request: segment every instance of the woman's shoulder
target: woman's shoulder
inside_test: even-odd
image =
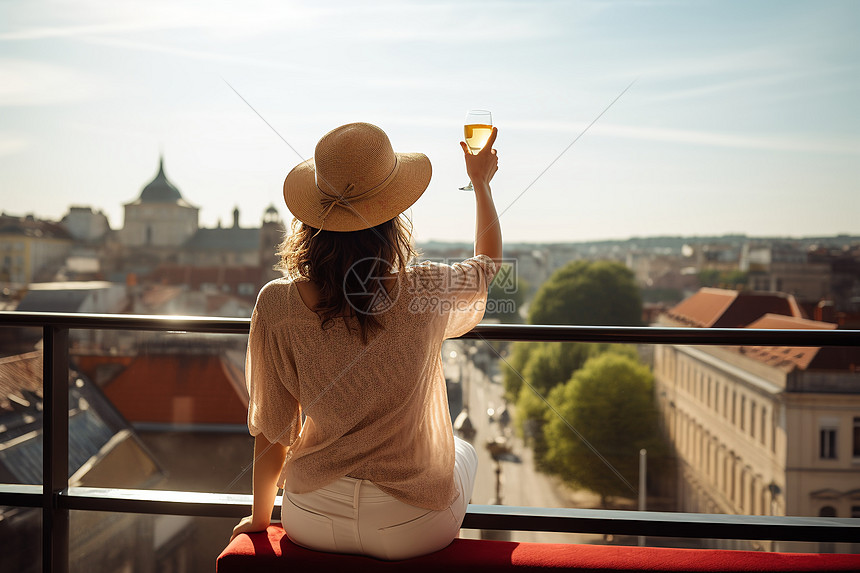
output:
[[[258,293],[255,306],[255,310],[271,316],[280,312],[285,312],[288,307],[289,298],[292,287],[296,280],[295,278],[283,277],[271,281],[265,284]]]

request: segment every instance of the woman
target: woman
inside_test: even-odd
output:
[[[473,156],[461,141],[477,204],[475,257],[450,265],[434,263],[406,266],[413,254],[409,221],[400,215],[418,199],[429,183],[432,168],[425,154],[394,152],[386,134],[374,125],[357,123],[339,127],[325,135],[316,146],[314,157],[294,167],[284,182],[285,202],[294,216],[292,232],[281,247],[282,266],[288,275],[264,286],[253,311],[246,364],[246,379],[250,396],[248,425],[254,439],[253,512],[235,527],[233,536],[267,528],[279,486],[284,488],[282,521],[289,538],[302,546],[323,551],[364,554],[391,561],[426,554],[445,547],[457,536],[474,484],[477,459],[473,446],[453,436],[441,360],[441,342],[469,331],[482,319],[488,286],[501,259],[501,233],[489,185],[497,169],[494,130],[484,150]]]

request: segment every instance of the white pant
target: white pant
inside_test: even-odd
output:
[[[473,489],[477,467],[477,456],[473,446],[454,436],[455,446],[454,482],[460,494],[450,507],[440,511],[432,511],[410,505],[396,499],[381,490],[370,481],[344,477],[326,486],[305,494],[284,493],[282,512],[283,526],[291,541],[308,548],[328,552],[362,554],[386,560],[399,560],[434,552],[447,546],[458,534]]]

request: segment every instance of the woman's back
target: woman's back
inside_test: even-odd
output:
[[[249,348],[249,366],[256,379],[271,381],[252,388],[249,422],[270,439],[292,446],[280,480],[287,490],[298,493],[310,491],[344,475],[372,481],[384,491],[406,503],[433,510],[449,506],[456,494],[452,483],[453,437],[441,361],[441,341],[471,329],[482,318],[488,284],[494,273],[494,263],[487,257],[481,256],[453,265],[426,264],[408,268],[403,279],[389,293],[386,308],[379,315],[382,327],[365,345],[347,319],[335,319],[322,329],[320,318],[300,295],[306,279],[272,281],[260,294],[253,322],[256,344]],[[262,404],[288,403],[295,396],[291,410],[274,412]],[[303,426],[299,420],[299,402],[305,417]],[[301,424],[300,438],[294,429]]]

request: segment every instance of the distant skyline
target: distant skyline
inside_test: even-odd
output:
[[[474,199],[456,188],[466,182],[459,145],[468,108],[489,108],[499,129],[500,169],[493,186],[506,242],[565,242],[673,235],[827,236],[841,234],[860,235],[860,116],[860,2],[779,0],[617,0],[469,2],[247,2],[238,7],[224,0],[207,3],[205,9],[189,2],[8,0],[0,5],[0,211],[58,219],[74,204],[105,211],[113,228],[122,228],[122,204],[132,201],[155,175],[163,152],[167,176],[200,211],[201,226],[231,225],[233,208],[239,206],[242,226],[258,226],[267,205],[274,203],[287,222],[291,219],[280,194],[284,175],[312,152],[318,137],[339,124],[365,120],[385,128],[396,150],[427,152],[435,169],[429,189],[411,210],[418,241],[470,241],[474,227]],[[554,166],[522,193],[559,153],[635,78],[636,83]],[[231,86],[278,132],[273,133]]]

